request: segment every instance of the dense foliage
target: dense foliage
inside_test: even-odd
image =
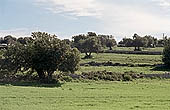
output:
[[[158,39],[156,38],[155,38],[149,35],[147,35],[143,37],[142,37],[137,34],[135,34],[131,37],[134,39],[128,38],[124,38],[119,42],[119,46],[124,47],[135,47],[135,51],[141,51],[141,48],[139,47],[153,48],[157,47],[161,47],[164,46],[165,42],[164,44],[165,39],[156,40]]]
[[[86,54],[85,58],[91,58],[91,54],[93,53],[97,53],[103,50],[102,49],[102,48],[109,47],[110,50],[112,50],[112,47],[116,45],[116,41],[113,36],[109,35],[97,35],[96,33],[92,32],[88,32],[88,34],[86,35],[82,34],[82,35],[73,36],[73,45],[81,51],[81,52]]]
[[[165,47],[164,47],[162,61],[168,66],[170,66],[170,39],[167,39],[165,43]]]
[[[86,35],[81,35],[73,36],[74,46],[80,50],[81,52],[86,54],[85,58],[86,57],[89,58],[91,57],[91,53],[95,52],[96,53],[100,51],[101,49],[101,43],[97,37],[98,36],[94,33],[89,33]]]
[[[40,79],[52,79],[52,74],[57,70],[67,72],[72,72],[72,73],[78,69],[78,64],[80,60],[79,52],[77,49],[73,49],[68,45],[64,42],[59,39],[54,35],[51,35],[47,33],[37,32],[33,32],[35,33],[32,33],[33,40],[29,43],[26,45],[25,45],[21,43],[16,43],[12,45],[10,45],[4,55],[4,62],[3,68],[15,73],[18,71],[26,71],[30,69],[35,70],[37,73]]]

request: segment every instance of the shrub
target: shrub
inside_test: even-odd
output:
[[[168,42],[167,45],[164,47],[162,61],[163,61],[165,65],[170,66],[170,44]],[[170,39],[167,41],[170,42]]]
[[[130,75],[126,75],[128,74],[124,75],[123,80],[124,81],[132,81],[132,76]]]

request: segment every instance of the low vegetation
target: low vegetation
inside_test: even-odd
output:
[[[97,62],[105,62],[109,61],[113,63],[129,64],[160,64],[164,63],[162,61],[162,56],[160,55],[142,55],[126,54],[121,54],[105,53],[100,53],[98,54],[93,54],[93,58],[89,59],[83,59],[79,62],[82,63],[87,63],[92,61]],[[83,56],[85,55],[81,54],[81,58],[85,57]]]

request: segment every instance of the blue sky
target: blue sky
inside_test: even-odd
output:
[[[145,34],[153,35],[157,37],[162,37],[162,33],[167,33],[165,34],[170,35],[170,0],[0,0],[0,36],[11,35],[19,37],[24,36],[30,36],[32,31],[43,31],[58,35],[62,39],[67,38],[71,38],[72,35],[76,35],[82,33],[87,33],[88,31],[92,31],[101,34],[111,34],[115,36],[118,41],[123,37],[129,37],[136,33],[142,36],[147,35]]]

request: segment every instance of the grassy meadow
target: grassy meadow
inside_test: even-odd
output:
[[[119,50],[130,51],[134,51],[135,48],[133,47],[113,47],[113,50]],[[144,52],[145,51],[154,51],[152,52],[157,51],[155,52],[159,51],[163,51],[163,47],[157,47],[155,48],[142,48]]]
[[[81,81],[65,82],[60,86],[54,84],[50,85],[46,84],[44,85],[40,84],[28,83],[29,84],[21,83],[0,83],[0,110],[170,110],[170,93],[169,95],[170,88],[170,80],[164,79],[139,79],[128,82],[124,82],[120,81],[121,82],[99,81]],[[94,54],[92,59],[81,59],[81,64],[90,62],[92,61],[101,63],[109,61],[114,63],[127,64],[162,64],[161,55],[143,55],[123,54],[101,53],[99,54]],[[83,72],[98,71],[103,71],[103,70],[121,73],[142,73],[146,74],[157,73],[162,73],[169,72],[169,69],[157,69],[153,66],[138,67],[122,66],[87,66],[81,66],[79,70],[75,73],[79,74]],[[84,54],[80,54],[82,58],[84,57]]]
[[[124,64],[147,64],[151,65],[158,64],[163,64],[162,60],[162,56],[160,55],[142,55],[126,54],[122,54],[104,53],[101,53],[97,54],[93,54],[93,58],[91,59],[83,59],[81,60],[80,64],[81,63],[87,63],[92,61],[101,63],[104,62],[111,61],[109,62]],[[153,74],[169,72],[170,70],[170,69],[158,68],[157,68],[154,66],[137,67],[123,66],[90,66],[86,65],[88,66],[81,66],[79,71],[75,72],[78,73],[84,72],[97,71],[103,71],[103,70],[115,72],[122,73],[126,73],[124,72],[130,73],[134,73],[141,74],[139,73],[148,74]],[[83,57],[84,57],[84,54],[81,54],[82,59]]]
[[[132,64],[130,63],[135,64],[161,64],[162,62],[162,56],[160,55],[142,55],[126,54],[122,54],[106,53],[101,53],[97,54],[93,54],[93,58],[89,59],[83,59],[81,60],[80,64],[81,63],[85,63],[93,61],[98,62],[105,62],[110,61],[114,63],[120,63],[124,64],[125,63]],[[84,54],[81,54],[82,59],[83,57],[84,57]]]
[[[139,81],[127,82],[99,82],[101,81],[95,82],[73,82],[64,84],[60,87],[46,87],[48,86],[42,87],[26,86],[14,85],[16,86],[8,85],[0,85],[0,110],[57,110],[170,110],[170,93],[169,95],[170,88],[170,80],[137,80]]]

